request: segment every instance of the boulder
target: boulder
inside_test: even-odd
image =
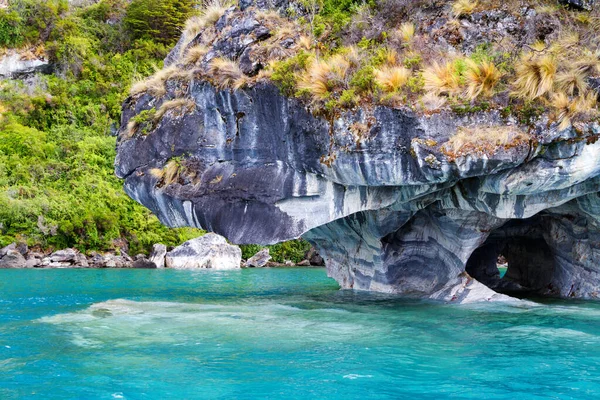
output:
[[[28,245],[25,243],[19,243],[18,245],[17,243],[15,250],[17,250],[21,255],[26,256],[29,251]]]
[[[155,263],[145,258],[140,258],[138,259],[137,259],[132,263],[131,268],[138,269],[156,269],[157,267]]]
[[[152,251],[150,255],[149,260],[155,264],[157,269],[158,268],[164,268],[165,266],[165,257],[167,253],[167,249],[166,245],[162,244],[154,244],[153,247]]]
[[[70,248],[65,249],[57,251],[51,254],[49,258],[51,262],[58,263],[75,263],[78,258],[78,254],[79,254],[77,250]]]
[[[104,256],[98,253],[94,252],[93,252],[90,257],[88,261],[91,267],[96,268],[105,268],[106,266],[106,260]]]
[[[226,239],[219,235],[213,233],[209,233],[205,235],[188,241],[172,250],[166,254],[166,267],[176,269],[207,269],[222,270],[239,269],[241,262],[241,249],[237,246],[231,245],[227,243]]]
[[[268,248],[264,248],[258,252],[253,256],[246,261],[245,265],[248,267],[260,268],[265,267],[272,257],[270,255]]]
[[[311,248],[307,253],[305,257],[310,263],[310,265],[315,266],[324,266],[325,264],[324,260],[322,258],[314,247],[311,247]]]
[[[12,243],[8,245],[1,249],[0,250],[0,258],[4,257],[10,250],[16,250],[17,245],[16,243]]]
[[[51,72],[52,68],[46,60],[35,57],[29,52],[21,53],[15,50],[10,50],[0,58],[0,77],[17,79],[24,78],[39,72],[43,73],[47,73]]]
[[[37,268],[42,266],[42,260],[38,258],[29,258],[27,259],[26,260],[26,268]]]
[[[13,268],[15,269],[20,268],[27,268],[27,262],[21,253],[16,250],[9,249],[6,253],[0,260],[0,269],[4,269]]]

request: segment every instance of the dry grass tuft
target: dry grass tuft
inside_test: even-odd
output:
[[[196,104],[194,100],[189,98],[179,98],[164,102],[155,113],[154,118],[155,122],[160,121],[166,113],[172,110],[178,110],[182,111],[186,113],[192,112],[196,108]]]
[[[597,102],[597,97],[595,93],[590,92],[576,98],[572,98],[563,93],[555,93],[552,98],[551,104],[555,111],[555,118],[559,124],[558,129],[563,130],[568,129],[576,119],[590,118],[598,115]]]
[[[460,75],[454,62],[449,61],[442,65],[436,62],[431,66],[427,68],[423,71],[424,89],[427,91],[437,95],[446,94],[448,95],[457,93],[460,88]]]
[[[129,93],[134,97],[143,93],[147,93],[155,97],[163,97],[166,93],[165,82],[171,79],[173,79],[188,83],[192,78],[192,72],[181,69],[174,65],[169,67],[158,71],[148,79],[134,83]]]
[[[324,100],[329,96],[331,91],[337,88],[343,89],[347,86],[348,72],[351,66],[350,62],[346,56],[342,54],[338,54],[331,57],[327,60],[322,60],[316,59],[312,62],[304,73],[300,77],[298,87],[301,90],[307,90],[315,99]]]
[[[198,14],[190,18],[186,23],[183,31],[187,43],[194,39],[201,31],[207,27],[215,24],[224,14],[226,10],[234,4],[231,0],[212,0],[205,4],[205,6],[199,10]]]
[[[556,58],[550,55],[544,55],[536,57],[530,54],[521,57],[521,61],[516,68],[516,80],[514,84],[515,89],[514,94],[519,97],[529,100],[533,100],[552,91],[556,76],[557,68],[557,62]]]
[[[452,6],[452,11],[456,18],[461,16],[468,15],[474,12],[474,11],[478,5],[478,1],[468,0],[456,0]]]
[[[528,144],[531,139],[530,135],[521,131],[517,126],[476,126],[474,127],[460,127],[456,134],[450,138],[448,142],[442,146],[442,151],[451,159],[471,155],[492,155],[496,153],[501,149],[507,149],[521,145]]]
[[[202,59],[208,52],[208,48],[203,45],[196,45],[187,50],[184,58],[182,62],[186,65],[194,65]]]
[[[398,29],[398,35],[404,43],[408,43],[411,42],[414,37],[416,29],[415,30],[415,25],[411,22],[404,22],[406,23],[402,23]]]
[[[307,50],[307,51],[311,49],[313,45],[313,39],[310,37],[305,35],[301,35],[303,36],[300,36],[297,42],[297,47],[301,49]]]
[[[600,51],[592,51],[586,48],[583,53],[577,60],[575,63],[577,70],[584,74],[589,75],[596,75],[600,74]]]
[[[466,59],[467,70],[465,75],[467,86],[467,90],[466,94],[469,99],[473,100],[481,95],[488,97],[493,94],[493,90],[503,75],[491,61],[483,61],[477,64],[474,60]]]
[[[152,176],[158,179],[160,186],[166,186],[179,181],[180,177],[182,173],[183,169],[179,160],[170,160],[162,169],[154,168],[149,171]]]
[[[209,68],[209,73],[214,79],[218,87],[222,89],[227,88],[240,89],[248,83],[248,77],[246,77],[236,62],[225,58],[216,58],[211,61]]]
[[[587,87],[585,74],[578,70],[571,70],[557,74],[556,79],[556,86],[558,90],[565,93],[570,96],[582,94],[586,91]]]
[[[390,93],[394,93],[401,89],[407,82],[411,75],[411,71],[404,67],[391,67],[385,66],[374,70],[375,81],[385,92]]]
[[[433,93],[426,93],[421,99],[421,104],[423,109],[427,111],[433,111],[438,110],[442,108],[446,105],[447,101],[446,97],[441,97]]]

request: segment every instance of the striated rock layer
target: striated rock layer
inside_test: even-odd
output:
[[[459,118],[451,114],[418,115],[410,111],[379,107],[368,117],[363,111],[349,112],[331,123],[313,116],[301,104],[280,95],[275,87],[268,85],[232,92],[218,90],[204,82],[192,82],[190,89],[197,106],[191,113],[166,117],[152,134],[119,141],[116,173],[125,180],[125,190],[130,196],[156,213],[166,226],[196,226],[221,234],[233,242],[270,244],[302,236],[316,246],[325,259],[329,273],[345,288],[406,294],[414,296],[464,300],[477,287],[472,276],[496,290],[530,290],[540,294],[568,297],[597,297],[600,280],[600,175],[600,142],[595,142],[600,127],[590,124],[583,132],[561,131],[539,125],[529,141],[500,147],[492,153],[475,153],[453,159],[440,150],[461,126],[474,125],[482,129],[502,121],[494,112]],[[165,185],[149,171],[162,167],[175,156],[182,160],[182,172],[178,180]],[[147,102],[156,101],[148,97],[125,104],[123,125]],[[500,253],[510,262],[506,279],[500,281],[495,264]],[[353,124],[372,124],[362,137],[351,133]],[[482,291],[485,298],[496,296],[493,291]],[[331,164],[323,160],[334,153],[336,157]]]
[[[125,182],[125,190],[130,196],[153,211],[166,226],[195,226],[223,235],[234,243],[271,244],[304,236],[325,259],[329,274],[345,289],[366,290],[461,302],[510,299],[502,293],[530,292],[547,296],[597,298],[600,285],[600,164],[600,126],[594,122],[561,131],[545,117],[526,127],[494,110],[460,116],[446,110],[428,115],[407,109],[394,109],[382,106],[345,112],[329,120],[312,114],[304,104],[281,95],[275,86],[266,82],[241,90],[220,90],[201,79],[193,79],[185,86],[186,96],[193,101],[193,108],[168,110],[148,134],[127,135],[129,123],[144,110],[157,109],[181,88],[167,85],[167,95],[159,99],[146,94],[125,101],[115,171]],[[509,261],[507,277],[500,279],[495,261],[500,254]]]

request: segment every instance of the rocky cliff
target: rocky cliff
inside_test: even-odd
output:
[[[171,72],[159,94],[149,90],[135,92],[124,104],[115,173],[124,179],[127,194],[156,213],[164,224],[171,226],[194,226],[218,233],[235,243],[270,244],[304,236],[323,254],[329,273],[343,288],[401,294],[460,302],[508,298],[501,293],[531,292],[547,296],[597,298],[600,283],[600,127],[595,117],[565,125],[546,111],[527,121],[501,107],[474,107],[466,112],[443,106],[433,112],[406,105],[376,104],[339,109],[336,113],[315,112],[315,105],[293,96],[286,96],[274,82],[264,78],[236,89],[221,86],[203,73]],[[216,33],[198,66],[223,53],[249,67],[257,64],[247,49],[272,35],[250,8],[244,11],[233,7],[216,21]],[[206,30],[181,40],[167,63],[178,65]],[[510,263],[506,277],[500,280],[495,263],[500,254]],[[476,24],[475,17],[462,25]],[[536,17],[524,12],[524,19]]]

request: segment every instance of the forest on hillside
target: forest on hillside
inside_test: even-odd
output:
[[[187,19],[197,12],[199,4],[198,0],[111,0],[70,2],[66,0],[14,0],[0,10],[0,56],[15,48],[26,58],[47,58],[53,69],[52,75],[37,75],[20,80],[0,79],[0,247],[16,241],[45,250],[75,247],[82,251],[107,251],[125,249],[131,254],[148,251],[155,242],[172,246],[202,234],[200,230],[189,228],[172,229],[163,226],[155,216],[124,194],[121,181],[113,173],[116,134],[120,121],[121,105],[133,84],[161,69],[163,60],[178,39]],[[308,246],[302,240],[276,245],[271,251],[276,261],[301,261]],[[250,256],[260,246],[245,246],[244,257]]]

